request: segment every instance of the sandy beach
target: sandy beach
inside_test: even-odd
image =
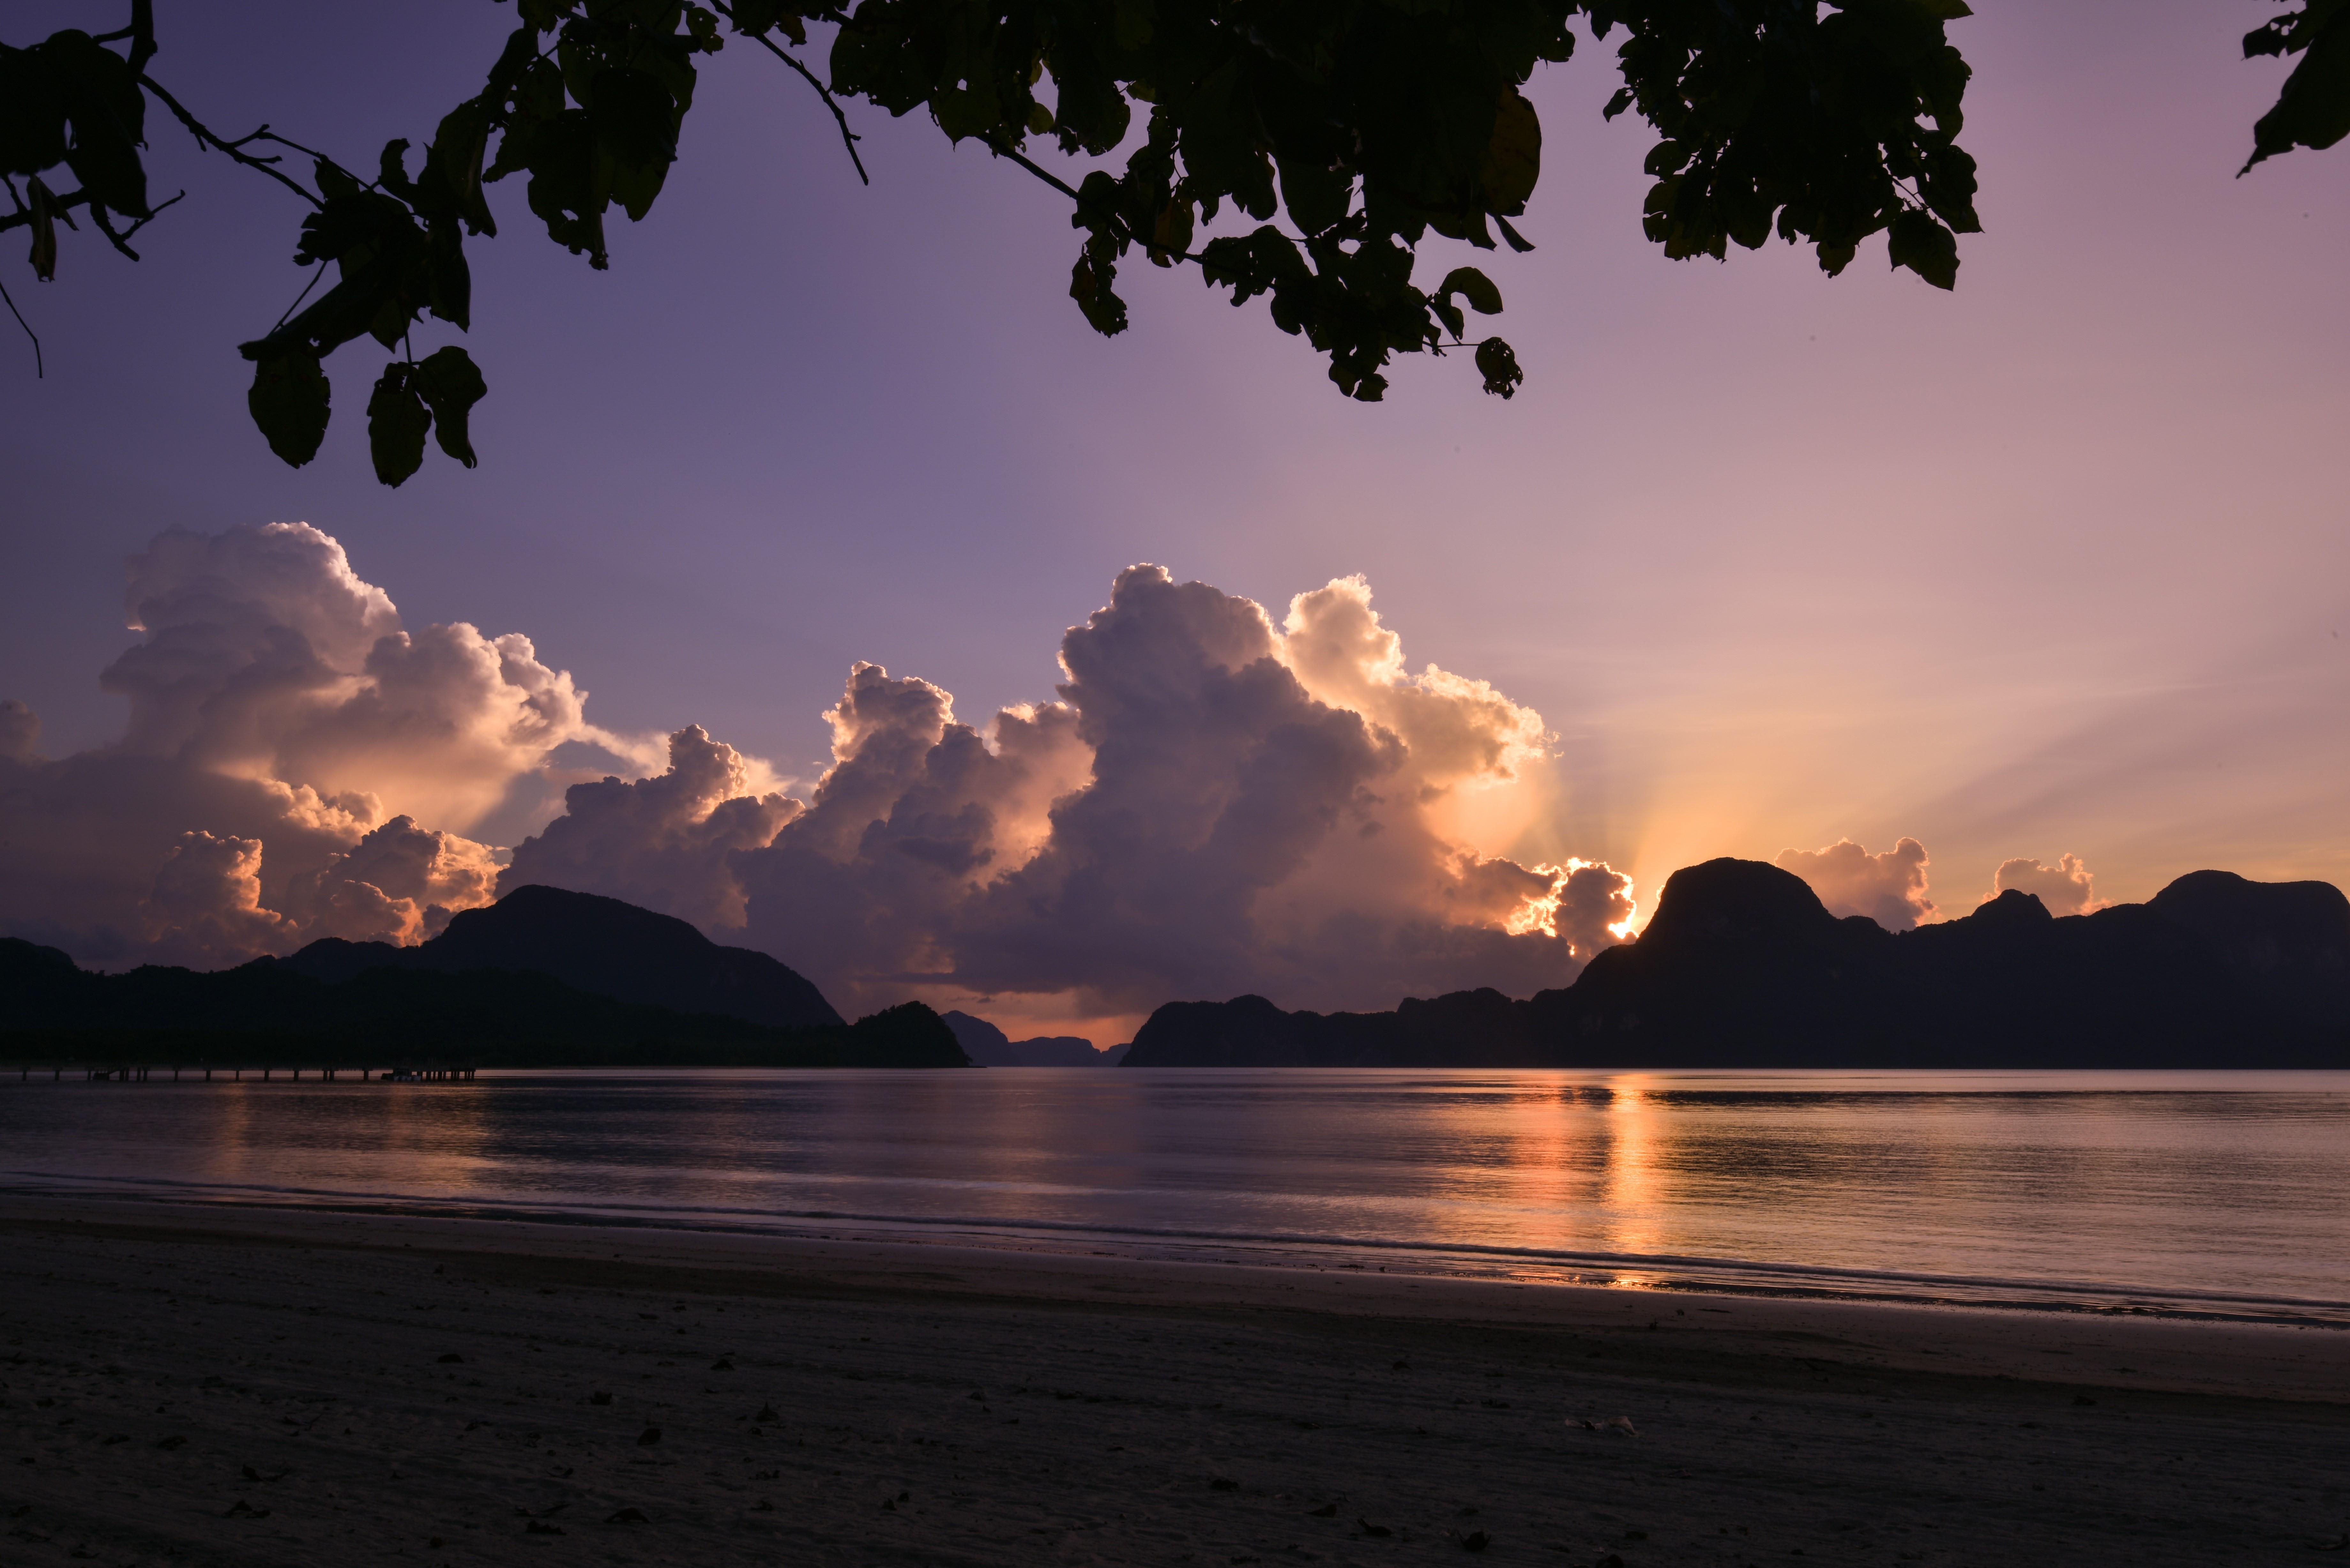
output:
[[[366,1563],[1366,1563],[1456,1559],[1607,1564],[2323,1562],[2350,1526],[2350,1334],[2327,1329],[1606,1291],[1385,1275],[342,1213],[0,1199],[0,1562],[251,1565]]]

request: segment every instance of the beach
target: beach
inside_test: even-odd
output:
[[[1402,1275],[329,1211],[16,1197],[0,1199],[0,1558],[12,1563],[974,1563],[1508,1561],[1586,1563],[2302,1562],[2350,1530],[2350,1334],[2324,1328],[1562,1287]]]

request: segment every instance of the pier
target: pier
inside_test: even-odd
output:
[[[404,1084],[472,1082],[476,1076],[476,1066],[410,1065],[384,1067],[336,1065],[290,1066],[276,1064],[251,1066],[124,1064],[103,1066],[82,1064],[18,1064],[19,1083],[30,1081],[46,1070],[51,1082],[61,1081],[67,1073],[89,1082],[143,1083],[156,1081],[223,1081],[243,1082],[249,1076],[259,1082],[300,1081],[307,1072],[314,1081],[332,1082],[355,1075],[359,1080]],[[0,1068],[0,1079],[5,1079],[5,1068]]]

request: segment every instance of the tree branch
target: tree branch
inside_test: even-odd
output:
[[[1081,208],[1104,217],[1127,243],[1180,260],[1206,265],[1206,257],[1198,254],[1170,249],[1137,234],[1119,213],[1101,207],[1086,198],[1078,190],[1016,150],[984,132],[976,137],[995,155],[1007,159],[1068,197]],[[1281,237],[1292,244],[1303,247],[1305,242],[1285,234]]]
[[[805,79],[835,117],[847,151],[862,182],[869,186],[870,179],[855,147],[859,137],[852,131],[843,109],[828,89],[804,63],[762,33],[753,33],[741,28],[737,22],[738,32],[751,37]],[[732,7],[723,0],[713,0],[714,7],[731,22],[735,21]]]
[[[270,133],[265,124],[252,134],[234,142],[224,139],[202,123],[151,77],[141,74],[139,78],[141,85],[157,98],[196,139],[200,146],[220,151],[239,163],[265,173],[317,207],[324,205],[318,197],[275,166],[278,160],[257,158],[241,151],[245,142],[263,138],[289,146],[297,146]]]
[[[0,283],[0,302],[5,302],[34,346],[36,364],[36,379],[45,379],[45,368],[39,338],[26,321],[5,287],[5,283]]]
[[[50,204],[52,211],[61,216],[71,207],[86,203],[88,200],[88,192],[78,189],[64,195],[51,198]],[[35,222],[35,215],[29,208],[20,207],[19,211],[0,218],[0,233],[28,225]]]

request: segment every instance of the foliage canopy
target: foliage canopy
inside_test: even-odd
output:
[[[1944,31],[1970,10],[1960,0],[514,0],[518,21],[476,92],[445,114],[421,152],[400,139],[357,171],[269,130],[224,138],[150,74],[159,46],[151,0],[131,0],[129,25],[102,36],[68,29],[24,48],[0,45],[0,168],[14,206],[0,228],[30,230],[30,270],[50,279],[78,210],[118,252],[170,202],[151,202],[142,155],[150,99],[204,147],[281,183],[307,203],[294,259],[314,269],[311,286],[274,327],[239,347],[254,366],[249,410],[274,452],[297,467],[317,453],[332,413],[325,358],[361,337],[394,350],[366,402],[377,475],[395,486],[419,469],[429,434],[452,459],[473,466],[467,417],[487,385],[462,347],[415,356],[411,332],[424,317],[470,327],[467,240],[498,233],[486,188],[515,176],[548,237],[602,270],[611,208],[645,219],[677,157],[702,59],[732,43],[765,51],[823,98],[857,160],[846,99],[904,115],[921,109],[952,140],[975,140],[1063,193],[1080,239],[1067,292],[1097,332],[1126,329],[1120,265],[1189,265],[1238,306],[1263,296],[1277,327],[1313,345],[1345,395],[1377,401],[1395,354],[1468,349],[1487,392],[1510,398],[1524,375],[1503,337],[1469,338],[1469,315],[1499,315],[1501,291],[1478,266],[1454,266],[1430,287],[1414,279],[1420,244],[1430,234],[1483,249],[1532,249],[1516,228],[1541,175],[1542,124],[1523,89],[1539,65],[1569,60],[1580,34],[1614,46],[1622,83],[1604,112],[1636,112],[1655,129],[1643,228],[1669,258],[1690,258],[1782,239],[1810,245],[1831,275],[1882,231],[1890,262],[1946,290],[1956,284],[1959,234],[1977,232],[1975,162],[1958,143],[1970,69]],[[2245,54],[2301,56],[2276,106],[2257,125],[2251,164],[2294,146],[2329,147],[2350,132],[2350,0],[2305,0],[2246,37]]]

